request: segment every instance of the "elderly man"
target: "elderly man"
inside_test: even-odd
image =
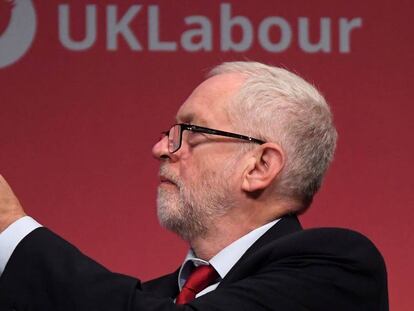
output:
[[[317,90],[304,80],[287,70],[252,62],[233,62],[220,65],[212,70],[206,80],[196,88],[177,113],[176,122],[153,148],[153,155],[161,161],[157,204],[160,223],[190,243],[190,250],[181,268],[169,275],[141,284],[139,280],[110,272],[82,254],[75,248],[26,216],[5,180],[1,178],[0,197],[0,244],[2,253],[0,265],[7,265],[0,280],[0,310],[267,310],[388,310],[386,273],[383,259],[373,244],[360,234],[344,229],[320,229],[302,230],[295,215],[308,208],[332,159],[337,136],[328,106]]]

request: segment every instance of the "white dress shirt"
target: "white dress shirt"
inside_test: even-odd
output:
[[[192,249],[190,249],[180,269],[178,277],[178,284],[180,291],[191,272],[194,266],[207,265],[211,265],[216,270],[220,277],[215,284],[209,286],[197,294],[196,298],[216,289],[220,282],[249,248],[265,233],[280,220],[277,219],[258,228],[250,232],[232,243],[223,249],[218,253],[209,261],[207,261],[197,258]]]
[[[8,261],[12,254],[14,250],[23,238],[27,236],[32,231],[42,226],[32,218],[28,216],[26,216],[19,219],[13,223],[3,231],[0,235],[0,277],[3,272]]]

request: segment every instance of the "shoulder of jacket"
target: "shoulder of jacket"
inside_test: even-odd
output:
[[[313,228],[299,231],[285,236],[279,239],[274,241],[272,252],[289,256],[317,257],[326,259],[327,260],[332,259],[345,262],[371,270],[385,270],[385,263],[382,255],[372,241],[362,234],[353,230],[342,228]]]

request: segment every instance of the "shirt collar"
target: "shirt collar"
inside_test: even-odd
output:
[[[258,228],[250,232],[232,243],[223,249],[213,257],[210,261],[206,261],[197,257],[192,249],[189,250],[180,269],[178,277],[178,283],[180,291],[193,268],[202,265],[212,265],[219,275],[222,280],[231,269],[249,248],[265,233],[281,219],[277,219]]]

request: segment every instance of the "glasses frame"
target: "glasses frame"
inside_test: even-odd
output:
[[[190,124],[181,123],[175,124],[171,126],[171,128],[167,131],[161,132],[168,137],[170,143],[170,138],[169,136],[172,129],[176,126],[180,126],[179,137],[179,143],[175,150],[170,150],[170,144],[168,144],[168,148],[170,153],[175,153],[181,148],[182,144],[182,136],[184,131],[187,130],[193,132],[209,134],[219,136],[229,137],[243,140],[261,145],[266,142],[256,138],[248,136],[230,132],[204,127],[199,126]]]

